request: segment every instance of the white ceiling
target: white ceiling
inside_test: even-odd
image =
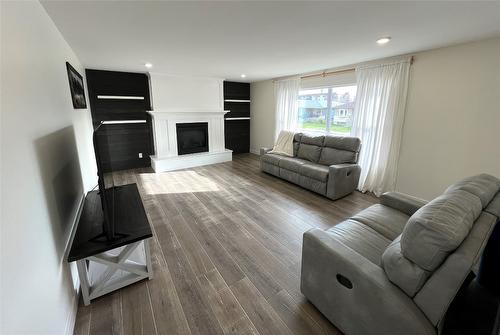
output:
[[[43,5],[59,29],[85,66],[91,68],[147,72],[143,64],[150,61],[154,66],[150,71],[184,75],[213,76],[242,81],[254,81],[335,67],[385,57],[481,39],[500,35],[500,2],[374,2],[256,2],[170,2],[44,1]],[[377,37],[392,35],[392,40],[388,45],[380,46],[375,43]],[[248,77],[244,80],[239,77],[242,72]]]

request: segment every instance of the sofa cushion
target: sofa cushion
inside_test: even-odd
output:
[[[300,174],[310,178],[324,182],[326,182],[328,178],[329,168],[330,167],[318,164],[311,163],[307,163],[302,165],[301,165],[299,170]]]
[[[300,137],[300,144],[297,151],[297,157],[316,163],[318,162],[320,155],[325,136],[311,136],[303,134]]]
[[[303,134],[302,134],[300,138],[300,142],[301,144],[305,144],[317,146],[322,147],[324,142],[325,136],[311,136]]]
[[[493,176],[486,174],[482,174],[474,176],[468,177],[450,186],[445,192],[446,193],[452,192],[456,190],[461,190],[466,191],[480,198],[483,208],[485,208],[493,198],[499,190],[500,186],[500,180]]]
[[[319,163],[325,165],[332,165],[346,163],[356,163],[358,159],[358,155],[360,148],[361,142],[359,138],[353,137],[330,136],[326,136],[324,140],[323,148],[321,152]]]
[[[303,164],[307,163],[308,161],[297,158],[291,157],[283,157],[279,162],[279,167],[284,169],[298,173],[300,168]]]
[[[382,255],[382,266],[386,274],[390,281],[399,287],[408,295],[412,297],[417,293],[429,277],[431,273],[422,269],[402,255],[400,242],[401,236],[400,234],[387,248]]]
[[[338,224],[327,231],[327,232],[331,237],[340,242],[364,257],[376,265],[380,265],[382,256],[385,250],[391,241],[367,226],[359,222],[349,219]]]
[[[333,165],[347,163],[357,163],[358,153],[344,150],[339,150],[334,148],[324,147],[321,151],[320,157],[318,163],[325,165]]]
[[[425,314],[429,320],[434,325],[438,325],[443,319],[449,307],[461,286],[475,265],[480,261],[483,249],[487,243],[497,221],[496,217],[488,213],[482,212],[474,224],[472,229],[467,237],[460,245],[430,277],[414,298],[414,301]]]
[[[279,166],[279,162],[282,158],[286,157],[280,155],[267,153],[262,156],[261,157],[261,161],[269,164]]]
[[[328,147],[333,148],[340,150],[344,150],[354,152],[360,152],[361,142],[360,138],[354,137],[331,136],[325,136],[324,143],[324,147]]]
[[[478,197],[465,191],[459,190],[446,193],[436,198],[421,208],[411,216],[403,231],[401,241],[401,247],[403,255],[411,261],[415,263],[425,270],[429,271],[433,271],[445,260],[447,256],[459,246],[468,234],[474,222],[480,214],[482,210],[482,206]]]
[[[298,152],[299,144],[300,146],[300,140],[302,136],[302,133],[297,133],[294,135],[293,144],[293,156],[296,157]]]
[[[500,192],[498,193],[497,193],[493,199],[484,210],[484,211],[489,213],[495,216],[500,218]]]
[[[384,205],[379,204],[375,204],[356,214],[351,219],[358,221],[370,227],[390,240],[394,240],[397,236],[401,234],[407,222],[410,217],[404,213]]]
[[[261,170],[267,173],[271,174],[275,176],[280,177],[280,170],[279,166],[267,163],[263,161],[261,161]]]
[[[297,157],[303,159],[316,163],[318,162],[321,153],[322,147],[320,146],[312,145],[308,144],[300,143],[297,154]]]
[[[299,184],[300,177],[301,177],[299,173],[282,168],[279,168],[279,177],[283,179],[296,184]]]

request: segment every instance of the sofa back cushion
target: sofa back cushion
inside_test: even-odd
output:
[[[483,211],[475,222],[470,232],[466,238],[460,245],[428,279],[423,286],[415,296],[413,300],[424,313],[430,322],[436,326],[442,322],[451,303],[470,272],[479,263],[484,248],[495,226],[497,219],[496,217]]]
[[[401,235],[399,235],[385,250],[382,256],[382,266],[389,280],[403,290],[408,295],[412,297],[419,291],[431,274],[432,273],[424,270],[416,264],[407,259],[402,253],[401,248]]]
[[[496,194],[496,195],[484,210],[484,211],[489,213],[499,218],[500,218],[500,192]]]
[[[300,141],[302,134],[303,133],[297,133],[294,135],[293,144],[293,156],[296,157],[297,157],[299,145],[300,145]]]
[[[480,198],[481,202],[483,208],[485,208],[495,196],[499,190],[500,186],[500,180],[492,175],[484,174],[480,174],[474,176],[468,177],[450,186],[445,192],[446,193],[452,192],[456,190],[461,190],[466,191]]]
[[[324,136],[310,136],[303,134],[300,138],[300,144],[297,153],[297,157],[311,161],[317,163],[319,159],[321,152],[324,140]]]
[[[483,209],[479,198],[473,194],[460,190],[446,193],[436,198],[421,208],[411,216],[403,231],[401,241],[401,250],[403,255],[408,259],[426,271],[433,271],[445,260],[447,256],[457,248],[467,236],[472,227],[474,222],[478,217]]]
[[[357,163],[359,151],[360,151],[361,142],[359,138],[353,137],[325,136],[324,143],[319,160],[319,163],[325,165],[331,165],[349,163]]]

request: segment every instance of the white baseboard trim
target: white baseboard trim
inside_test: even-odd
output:
[[[73,282],[73,286],[75,294],[73,295],[70,309],[69,309],[66,321],[64,335],[73,335],[75,326],[77,313],[78,309],[78,304],[80,292],[80,285],[78,276],[72,277],[75,282]],[[85,200],[87,192],[84,192],[81,196],[73,223],[70,235],[65,246],[65,251],[63,256],[62,263],[67,262],[67,258],[75,235],[80,217],[82,213]],[[68,262],[67,265],[71,267],[71,266]]]
[[[76,284],[78,288],[75,293],[72,300],[71,308],[69,311],[66,323],[64,334],[67,335],[73,335],[76,322],[76,320],[78,309],[78,305],[80,293],[79,284],[79,280],[77,277],[75,285]]]
[[[260,149],[254,148],[250,148],[250,153],[257,154],[255,155],[260,155]]]

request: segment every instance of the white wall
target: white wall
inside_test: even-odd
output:
[[[197,111],[218,111],[223,110],[223,79],[207,77],[182,76],[178,76],[156,73],[150,73],[150,79],[151,85],[153,110],[156,112],[179,112],[186,111],[190,112]]]
[[[417,54],[411,70],[411,77],[400,156],[397,189],[403,192],[430,199],[440,194],[447,186],[463,177],[483,172],[489,173],[500,177],[500,50],[500,38],[433,50]]]
[[[250,93],[251,91],[251,104],[250,113],[251,117],[250,128],[250,151],[254,153],[258,154],[261,147],[272,147],[274,143],[275,121],[275,116],[274,85],[272,80],[265,81],[251,83]]]
[[[411,68],[407,107],[400,156],[396,189],[403,192],[430,199],[440,194],[447,186],[463,177],[482,172],[493,174],[500,177],[500,152],[498,148],[500,141],[500,105],[498,101],[500,94],[500,38],[481,41],[416,53],[414,63]],[[251,107],[251,149],[255,150],[262,146],[272,146],[275,123],[274,108],[274,89],[271,81],[251,83],[252,100]]]
[[[65,249],[73,224],[78,205],[85,191],[97,184],[91,139],[91,119],[89,110],[73,110],[65,64],[67,60],[83,75],[83,69],[75,55],[42,7],[39,2],[1,2],[1,233],[1,291],[0,295],[1,307],[0,334],[64,334],[67,330],[71,331],[76,302],[74,274],[64,258]]]

